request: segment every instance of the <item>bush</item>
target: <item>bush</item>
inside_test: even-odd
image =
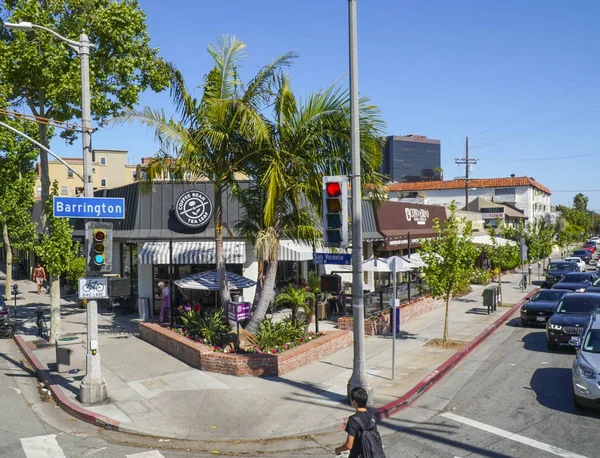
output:
[[[199,312],[195,312],[191,311],[182,313],[181,318],[183,325],[196,337],[204,339],[214,346],[219,346],[225,342],[230,328],[222,309],[213,312],[209,312],[206,316],[202,316]]]
[[[250,336],[249,340],[254,349],[262,351],[269,352],[278,347],[284,347],[296,343],[305,337],[305,328],[304,323],[289,319],[284,319],[283,321],[274,323],[270,318],[262,321],[261,325],[254,335]]]
[[[490,270],[481,268],[474,268],[470,278],[470,283],[472,284],[483,285],[487,284],[492,277],[492,274]]]

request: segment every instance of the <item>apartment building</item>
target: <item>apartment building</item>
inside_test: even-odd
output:
[[[93,151],[94,155],[93,168],[93,184],[94,190],[119,187],[136,181],[138,171],[135,165],[127,163],[127,151],[121,150],[102,150],[98,149]],[[75,196],[83,194],[83,184],[81,179],[71,170],[57,160],[48,160],[50,182],[58,181],[58,195],[67,196]],[[61,158],[78,173],[83,176],[83,158]],[[41,188],[40,167],[38,163],[38,176],[36,182],[35,197],[39,199],[41,195]]]

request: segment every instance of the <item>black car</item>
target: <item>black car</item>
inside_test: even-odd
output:
[[[552,261],[548,266],[546,274],[546,281],[545,286],[550,287],[554,284],[558,282],[564,275],[570,272],[579,272],[579,267],[574,263],[566,261]]]
[[[593,272],[572,272],[564,275],[560,280],[560,281],[552,286],[553,289],[565,289],[573,291],[581,292],[585,291],[599,278],[597,273]]]
[[[585,249],[577,249],[579,250],[575,250],[571,256],[579,257],[587,263],[592,260],[592,254],[589,250]]]
[[[600,278],[597,280],[590,286],[586,289],[586,292],[591,292],[600,293]]]
[[[547,343],[548,350],[555,350],[562,344],[567,345],[571,338],[580,336],[587,324],[591,314],[600,308],[600,293],[586,293],[570,293],[563,296],[557,306],[556,311],[548,321],[546,329]]]
[[[555,312],[557,304],[564,295],[571,292],[570,290],[548,289],[542,289],[535,294],[532,298],[521,307],[521,321],[522,325],[530,325],[541,324],[545,325],[548,320]]]

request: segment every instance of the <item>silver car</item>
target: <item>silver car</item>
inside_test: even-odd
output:
[[[572,377],[574,396],[574,404],[578,407],[587,407],[600,408],[600,311],[590,316],[590,321],[580,338],[576,337],[572,338],[570,342],[576,349],[576,358],[573,365],[572,372]]]

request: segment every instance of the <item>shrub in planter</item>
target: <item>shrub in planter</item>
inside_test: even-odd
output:
[[[270,318],[264,320],[254,335],[249,337],[249,340],[255,349],[268,352],[272,350],[276,347],[287,345],[305,338],[305,326],[303,322],[287,318],[280,322],[273,322]]]
[[[225,317],[223,309],[208,313],[205,317],[199,312],[190,311],[182,313],[181,320],[185,327],[193,336],[204,339],[213,345],[221,345],[226,341],[229,330],[229,325]]]
[[[470,284],[485,285],[490,281],[492,277],[492,273],[488,269],[478,268],[474,268],[470,280]]]

